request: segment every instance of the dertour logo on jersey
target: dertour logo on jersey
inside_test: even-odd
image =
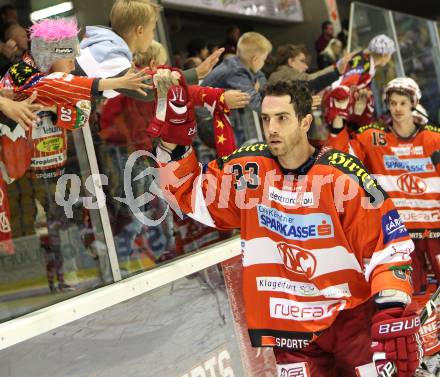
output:
[[[431,172],[435,171],[435,169],[431,159],[427,157],[427,158],[402,159],[397,156],[390,155],[386,155],[383,157],[384,165],[387,170],[405,170],[411,173]]]
[[[334,300],[310,302],[303,302],[279,298],[270,297],[270,316],[273,318],[283,319],[297,321],[311,321],[331,317],[334,312],[343,310],[347,301],[343,300]]]
[[[276,188],[271,186],[269,189],[269,199],[282,205],[285,207],[308,207],[314,205],[314,197],[312,192],[293,192],[284,190],[280,190]]]
[[[334,228],[331,216],[323,213],[317,213],[304,215],[288,214],[284,213],[273,208],[269,208],[262,205],[257,205],[258,218],[260,226],[264,227],[288,239],[297,240],[304,240],[326,238],[330,238],[334,236]]]
[[[381,220],[383,235],[384,233],[384,245],[391,241],[407,236],[408,236],[407,230],[399,214],[396,210],[392,210],[383,215]]]

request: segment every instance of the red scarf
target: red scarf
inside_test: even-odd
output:
[[[228,117],[230,110],[224,100],[224,89],[207,87],[203,87],[194,85],[192,86],[188,86],[189,94],[194,103],[195,106],[202,106],[208,109],[212,114],[214,121],[214,130],[215,144],[218,157],[226,156],[232,153],[236,148],[233,130],[230,121]]]

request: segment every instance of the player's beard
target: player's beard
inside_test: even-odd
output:
[[[291,135],[293,136],[287,139],[283,138],[279,144],[271,145],[269,142],[269,148],[273,156],[278,157],[282,157],[287,154],[291,152],[299,142],[299,137]]]

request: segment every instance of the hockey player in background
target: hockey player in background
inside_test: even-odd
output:
[[[334,120],[329,140],[329,145],[346,152],[354,153],[375,176],[379,183],[390,196],[415,243],[415,251],[412,256],[413,278],[415,293],[426,290],[426,257],[429,260],[438,281],[440,281],[440,265],[438,259],[440,252],[440,129],[436,126],[422,123],[422,117],[414,117],[413,112],[419,103],[421,96],[421,92],[416,82],[412,78],[400,77],[390,81],[384,88],[383,98],[391,116],[387,121],[377,121],[359,128],[351,140],[344,124],[345,113],[341,112]]]
[[[422,305],[429,296],[427,275],[429,271],[428,262],[439,284],[440,275],[440,128],[429,123],[416,109],[420,107],[421,90],[412,78],[400,77],[390,81],[384,88],[383,99],[388,108],[390,116],[361,127],[349,137],[349,133],[345,124],[346,113],[343,111],[335,117],[328,144],[343,151],[350,151],[362,160],[391,198],[407,228],[415,245],[415,251],[411,254],[412,262],[412,279],[418,300]],[[440,366],[433,356],[440,351],[437,327],[432,325],[438,323],[435,310],[421,332],[426,355],[432,365],[429,369],[433,371]]]
[[[185,119],[175,119],[171,105],[167,109],[168,127],[163,127],[157,156],[162,165],[160,173],[162,187],[170,202],[197,220],[219,229],[241,229],[243,264],[243,290],[247,323],[251,344],[256,347],[273,347],[277,364],[278,376],[300,375],[318,377],[355,376],[355,367],[371,362],[373,355],[378,371],[390,360],[396,365],[399,377],[410,377],[417,367],[423,354],[418,334],[419,318],[408,308],[412,291],[408,270],[413,244],[391,200],[355,157],[328,148],[316,149],[308,143],[307,134],[312,121],[311,108],[312,98],[306,84],[299,82],[281,82],[268,86],[262,96],[261,114],[263,128],[267,144],[256,144],[241,148],[230,155],[204,165],[199,164],[187,138],[191,125],[181,126]],[[178,145],[174,144],[179,133],[183,141]]]

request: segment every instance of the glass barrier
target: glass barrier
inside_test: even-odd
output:
[[[387,67],[379,69],[374,80],[373,90],[375,95],[376,111],[379,115],[384,113],[386,109],[381,99],[381,91],[388,81],[398,76],[406,76],[411,77],[417,81],[422,92],[421,104],[426,108],[430,117],[435,121],[439,121],[440,93],[440,55],[438,37],[438,24],[432,21],[406,14],[394,12],[360,3],[353,3],[352,20],[350,28],[351,51],[360,48],[366,48],[370,39],[379,34],[386,34],[396,42],[398,51],[393,55],[393,59]]]
[[[222,232],[203,225],[184,215],[180,217],[173,212],[169,204],[163,199],[158,185],[157,166],[154,154],[157,141],[146,135],[145,130],[154,113],[153,103],[122,96],[118,96],[102,102],[98,105],[95,118],[91,124],[100,173],[104,175],[108,181],[104,187],[104,191],[120,269],[123,278],[139,272],[148,270],[158,265],[230,237],[233,232]],[[196,140],[194,145],[199,161],[205,163],[217,158],[213,147],[213,126],[212,119],[205,119],[201,115],[199,127],[206,130]]]
[[[81,201],[87,194],[84,185],[90,175],[90,171],[81,130],[69,132],[53,126],[51,113],[43,111],[40,115],[41,120],[27,139],[21,137],[14,141],[5,135],[1,136],[3,177],[0,181],[1,202],[0,283],[0,321],[4,321],[90,290],[113,281],[101,224],[97,210],[84,211]],[[68,205],[60,206],[65,196],[74,192],[78,195]],[[19,164],[15,157],[19,155],[22,160],[26,154],[31,157],[28,164]],[[64,181],[68,184],[57,188],[58,178],[63,175],[72,179]],[[5,183],[10,176],[17,177],[10,184]]]
[[[0,355],[0,375],[12,377],[32,376],[37,377],[83,377],[87,376],[126,377],[202,377],[223,376],[236,377],[250,375],[257,377],[262,377],[274,374],[249,374],[244,372],[240,352],[240,345],[234,330],[234,323],[221,267],[213,266],[142,295],[58,328],[52,331],[3,350]]]
[[[421,104],[425,107],[432,119],[438,119],[438,110],[440,106],[439,85],[439,75],[440,63],[439,52],[434,41],[435,34],[430,30],[434,22],[401,13],[393,12],[393,17],[396,27],[396,31],[405,75],[416,80],[422,92]]]

